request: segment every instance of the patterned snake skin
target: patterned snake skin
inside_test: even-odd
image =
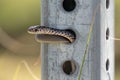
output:
[[[36,34],[47,35],[51,35],[63,37],[65,38],[71,43],[75,41],[75,35],[73,31],[69,30],[64,30],[52,28],[43,26],[36,25],[38,26],[33,26],[29,27],[28,32],[28,33],[32,34]]]

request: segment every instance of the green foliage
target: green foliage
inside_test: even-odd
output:
[[[16,34],[20,34],[27,31],[25,30],[31,25],[41,24],[40,23],[40,0],[0,0],[0,5],[1,3],[0,8],[0,27],[1,27],[7,32],[10,34],[14,35],[15,36]]]

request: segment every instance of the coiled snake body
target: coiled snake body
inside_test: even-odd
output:
[[[36,25],[38,26],[33,26],[29,27],[28,32],[28,33],[32,34],[36,34],[43,35],[47,37],[48,36],[56,36],[56,38],[60,38],[61,37],[66,39],[67,41],[67,42],[71,43],[75,41],[75,35],[73,31],[71,30],[64,30],[52,28],[44,26],[42,26]]]

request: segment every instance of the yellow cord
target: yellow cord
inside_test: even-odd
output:
[[[20,62],[17,67],[14,75],[12,80],[17,80],[17,77],[19,72],[21,68],[21,65],[24,64],[27,70],[34,79],[35,80],[41,80],[37,77],[36,77],[30,68],[28,64],[25,60],[24,60]]]
[[[12,80],[17,80],[17,77],[21,67],[21,65],[20,63],[17,67],[17,68],[14,75]]]

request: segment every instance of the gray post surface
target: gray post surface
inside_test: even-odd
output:
[[[64,1],[69,1],[67,0],[42,0],[41,3],[42,10],[41,21],[41,25],[43,25],[55,28],[62,29],[69,29],[73,30],[76,34],[76,40],[74,43],[70,44],[46,44],[42,43],[41,46],[41,57],[42,65],[41,63],[42,69],[41,67],[42,73],[42,79],[40,80],[78,80],[78,76],[79,76],[85,49],[86,44],[89,32],[90,26],[93,16],[93,14],[97,6],[100,5],[100,7],[97,11],[97,13],[95,17],[94,25],[92,33],[91,38],[86,57],[85,62],[83,68],[82,75],[80,79],[81,80],[114,80],[114,41],[109,38],[109,36],[114,36],[114,0],[69,0],[70,1],[75,1],[75,3],[70,5],[72,5],[72,9],[74,7],[76,8],[72,11],[69,10],[71,10],[68,3]],[[64,6],[63,3],[63,2],[64,2]],[[68,68],[65,67],[67,66]],[[70,73],[68,72],[71,71]]]

